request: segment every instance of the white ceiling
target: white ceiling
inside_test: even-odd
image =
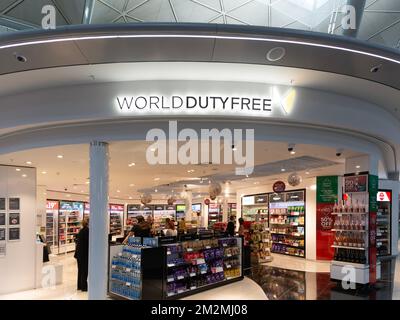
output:
[[[56,8],[58,26],[85,23],[84,16],[85,9],[91,12],[91,24],[126,23],[155,22],[183,23],[188,22],[247,25],[295,29],[343,35],[341,23],[343,16],[341,8],[348,0],[94,0],[94,6],[92,11],[85,7],[85,0],[1,0],[0,5],[0,16],[11,19],[12,23],[0,20],[0,32],[4,32],[30,28],[39,28],[42,20],[41,7],[46,4],[53,4]],[[394,48],[400,48],[400,2],[396,0],[367,0],[358,34],[359,39]],[[2,23],[5,27],[1,28]]]
[[[227,175],[233,175],[235,165],[214,165],[198,166],[180,165],[150,166],[146,161],[145,152],[150,143],[143,141],[132,141],[128,142],[114,142],[110,144],[110,197],[129,201],[129,197],[138,198],[140,189],[147,188],[164,190],[165,196],[173,191],[179,193],[184,190],[183,184],[189,181],[194,181],[187,187],[195,193],[207,193],[207,180],[201,184],[197,178],[208,176]],[[89,147],[85,145],[68,145],[63,146],[39,149],[14,153],[0,156],[0,164],[12,165],[21,167],[21,175],[24,174],[22,166],[32,166],[37,168],[37,184],[45,186],[47,190],[59,191],[68,193],[89,194],[88,180],[89,176]],[[341,158],[337,158],[335,149],[320,146],[304,145],[296,146],[297,155],[289,155],[287,143],[265,142],[255,142],[255,163],[260,169],[256,167],[254,176],[233,181],[228,186],[228,192],[233,193],[238,189],[263,185],[270,185],[278,179],[286,181],[290,170],[263,177],[262,165],[291,159],[295,162],[305,156],[313,157],[323,160],[333,161],[338,164],[308,170],[310,174],[305,174],[306,170],[298,173],[305,179],[310,179],[318,175],[344,174],[344,158],[359,155],[346,149]],[[173,182],[178,186],[167,188],[160,186]],[[158,193],[153,192],[153,197],[164,197]],[[134,161],[135,166],[128,167]],[[31,165],[27,164],[27,160],[33,163]],[[196,170],[189,174],[188,170]],[[56,157],[62,155],[62,160]]]

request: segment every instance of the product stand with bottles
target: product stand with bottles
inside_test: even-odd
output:
[[[58,217],[58,253],[65,253],[70,252],[75,250],[75,239],[80,229],[84,213],[84,202],[78,202],[60,201],[60,207]]]
[[[208,207],[208,227],[211,228],[212,228],[215,223],[222,222],[223,218],[223,214],[221,209],[222,209],[220,204],[216,203],[210,203]]]
[[[143,300],[177,299],[236,281],[243,279],[242,248],[242,239],[237,237],[203,239],[201,234],[194,240],[176,242],[176,238],[143,238],[143,246],[138,238],[130,238],[127,245],[110,246],[109,295],[113,297],[122,299]],[[149,244],[145,239],[150,239],[156,243]],[[150,247],[159,244],[159,247]]]
[[[335,235],[333,247],[335,251],[334,259],[331,263],[331,279],[341,281],[346,273],[343,268],[351,266],[355,271],[355,283],[364,285],[370,283],[370,269],[371,267],[370,262],[376,263],[376,256],[369,256],[375,252],[370,250],[370,244],[376,240],[370,238],[375,236],[375,231],[371,229],[376,225],[369,220],[374,218],[374,213],[371,212],[370,203],[370,194],[368,191],[368,176],[365,174],[365,178],[353,179],[353,176],[345,177],[344,196],[343,200],[335,203],[332,214],[335,218],[333,231]],[[380,263],[376,267],[376,273],[373,278],[380,279]],[[365,187],[357,185],[362,183]],[[372,196],[377,197],[374,193]]]
[[[389,190],[379,190],[377,197],[378,208],[377,215],[377,253],[379,257],[386,256],[391,256],[391,222],[392,200],[392,192]]]
[[[48,200],[46,204],[46,242],[49,247],[50,245],[51,252],[57,253],[55,252],[58,251],[54,249],[58,248],[58,233],[57,231],[58,219],[59,201],[55,200]]]

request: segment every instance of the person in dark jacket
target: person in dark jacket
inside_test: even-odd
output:
[[[78,290],[87,291],[88,289],[87,279],[88,277],[88,271],[89,249],[89,223],[88,219],[84,219],[82,223],[82,228],[79,232],[77,236],[76,243],[76,248],[74,257],[77,259],[78,270],[78,274],[77,285]]]
[[[131,230],[128,235],[125,239],[123,243],[123,244],[127,244],[130,237],[150,237],[151,235],[151,226],[145,220],[143,216],[137,216],[136,218],[137,222],[138,223],[134,224]]]
[[[235,218],[236,217],[232,216],[231,215],[230,220],[227,225],[226,232],[229,236],[234,236],[235,234],[235,226],[234,222]]]

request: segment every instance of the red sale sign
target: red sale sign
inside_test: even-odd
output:
[[[334,234],[331,230],[333,227],[334,221],[334,217],[332,216],[333,208],[334,204],[328,203],[317,203],[317,231],[317,259],[324,260],[332,260],[334,255],[334,250],[331,246],[333,245],[334,239]]]

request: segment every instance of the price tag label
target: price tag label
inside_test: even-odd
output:
[[[176,265],[174,264],[167,264],[168,267],[174,267]]]
[[[167,255],[171,255],[171,251],[167,251]]]
[[[225,243],[223,243],[223,247],[227,247],[227,244]]]
[[[183,293],[185,291],[182,289],[178,289],[177,293],[178,292],[179,293]]]
[[[229,269],[232,267],[229,263],[226,267]]]
[[[167,296],[169,297],[175,294],[174,292],[171,292],[167,293]]]
[[[177,279],[180,280],[184,279],[184,276],[178,276]]]
[[[222,267],[218,267],[215,269],[215,273],[219,273],[223,271],[223,268]]]
[[[209,249],[211,248],[211,246],[207,246],[204,248]]]
[[[193,250],[193,248],[187,248],[187,252],[192,252]]]
[[[191,286],[190,289],[193,290],[197,288],[196,286]]]
[[[173,282],[174,280],[174,278],[169,278],[168,277],[167,282]]]
[[[231,257],[233,255],[229,253],[228,252],[227,257]]]
[[[199,264],[204,264],[205,262],[206,261],[202,258],[198,259],[197,259],[196,263]]]
[[[196,273],[190,273],[190,277],[192,277],[196,276]]]
[[[208,272],[203,270],[202,269],[201,274],[204,274]]]

